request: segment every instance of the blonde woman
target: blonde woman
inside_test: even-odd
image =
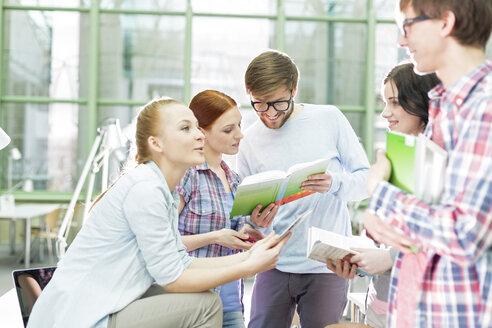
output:
[[[94,206],[87,221],[60,262],[54,276],[35,304],[27,326],[32,327],[216,327],[222,324],[222,309],[219,297],[208,290],[217,286],[275,267],[279,252],[287,240],[279,241],[278,237],[272,234],[256,244],[247,252],[225,257],[211,258],[193,258],[188,255],[177,228],[179,196],[175,187],[189,167],[203,163],[204,137],[191,110],[182,103],[171,99],[159,99],[149,102],[139,113],[136,130],[137,161],[139,165],[122,176],[99,200]]]

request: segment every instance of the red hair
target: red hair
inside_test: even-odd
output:
[[[189,107],[193,112],[198,121],[200,128],[206,129],[212,125],[222,114],[233,107],[237,107],[237,103],[229,96],[221,92],[214,90],[205,90],[194,96],[189,105]]]

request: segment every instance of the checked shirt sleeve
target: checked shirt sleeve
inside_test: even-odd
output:
[[[442,256],[446,256],[458,264],[471,264],[481,257],[492,248],[492,109],[489,104],[487,109],[482,109],[480,118],[463,125],[453,149],[449,151],[449,158],[445,178],[443,195],[439,204],[429,204],[418,199],[414,196],[405,193],[398,188],[386,182],[380,182],[374,191],[369,207],[385,222],[401,230],[408,236],[424,247],[432,250]]]

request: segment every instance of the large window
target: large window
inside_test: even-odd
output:
[[[395,47],[399,33],[393,21],[395,0],[85,0],[1,0],[0,66],[0,124],[12,137],[12,144],[0,154],[0,167],[6,168],[12,148],[18,148],[23,157],[12,162],[13,185],[22,186],[24,181],[30,180],[34,188],[32,192],[17,191],[16,198],[27,200],[40,199],[60,201],[69,200],[97,133],[97,126],[107,118],[118,118],[125,135],[130,139],[134,132],[131,124],[139,107],[154,97],[169,96],[188,102],[194,94],[205,89],[217,89],[230,95],[241,104],[245,127],[256,119],[244,87],[244,73],[250,60],[262,51],[271,48],[287,52],[298,65],[301,73],[296,101],[336,105],[345,113],[372,159],[374,146],[383,140],[385,127],[378,114],[382,106],[379,95],[381,80],[391,67],[407,56],[404,50]],[[7,169],[0,172],[0,192],[7,189]]]

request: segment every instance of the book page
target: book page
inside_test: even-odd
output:
[[[447,152],[434,142],[422,135],[419,135],[418,143],[416,153],[416,160],[415,171],[416,178],[415,187],[415,194],[418,198],[431,203],[437,203],[440,199],[441,194],[444,186],[444,180],[447,162]]]
[[[289,175],[288,180],[284,187],[285,189],[279,192],[282,196],[280,204],[284,204],[298,199],[309,195],[313,193],[312,191],[304,191],[300,189],[301,183],[308,179],[306,178],[313,174],[321,173],[325,173],[326,170],[330,161],[329,159],[322,159],[314,161],[305,163],[297,164],[288,169]]]
[[[252,175],[246,177],[242,180],[241,185],[247,185],[259,183],[269,181],[281,179],[283,179],[287,176],[285,172],[278,170],[270,170],[272,171],[267,171]]]
[[[313,246],[308,256],[311,259],[316,260],[320,262],[326,263],[328,259],[335,261],[338,259],[344,259],[347,255],[351,255],[358,254],[358,252],[353,250],[334,247],[329,245],[325,244],[318,240]]]
[[[328,259],[335,261],[343,258],[348,255],[359,254],[355,249],[375,249],[376,247],[373,241],[367,237],[357,236],[348,237],[340,234],[315,227],[311,227],[309,230],[308,243],[308,257],[312,259],[324,262]]]

